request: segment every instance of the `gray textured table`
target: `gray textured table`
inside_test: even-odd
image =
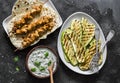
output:
[[[56,83],[120,83],[120,0],[52,0],[52,1],[59,12],[63,20],[63,21],[72,13],[80,11],[85,12],[91,15],[100,25],[102,29],[105,36],[106,36],[110,29],[116,30],[115,31],[116,33],[114,38],[109,42],[108,47],[108,56],[106,62],[104,66],[100,71],[99,74],[98,74],[87,76],[82,75],[75,73],[67,68],[61,61],[59,58],[59,67],[57,71],[54,76],[55,82]],[[11,44],[9,39],[2,26],[2,22],[7,16],[11,14],[11,10],[15,0],[0,0],[0,83],[49,83],[49,79],[50,78],[41,80],[36,78],[35,78],[28,73],[25,68],[25,61],[26,55],[34,46],[32,47],[30,47],[24,50],[20,51],[14,53],[14,46]],[[55,31],[55,32],[48,36],[48,38],[44,40],[42,40],[37,44],[35,46],[41,45],[46,45],[50,46],[55,49],[57,49],[56,43],[57,45],[57,39],[59,31],[61,27],[60,28]],[[13,60],[13,59],[15,56],[19,56],[19,60],[16,64]],[[18,66],[20,69],[18,73],[15,68]]]

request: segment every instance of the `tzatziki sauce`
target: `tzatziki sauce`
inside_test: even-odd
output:
[[[53,71],[55,71],[57,63],[56,59],[57,59],[55,55],[50,49],[46,48],[38,48],[31,52],[30,56],[29,54],[28,63],[28,67],[29,69],[34,75],[43,77],[48,76],[49,76],[49,74],[48,67],[53,63],[54,64]]]

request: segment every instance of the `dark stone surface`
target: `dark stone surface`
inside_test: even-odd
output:
[[[66,67],[60,60],[58,69],[54,76],[55,83],[120,83],[120,19],[120,0],[52,0],[60,14],[63,20],[63,21],[72,13],[80,11],[85,12],[91,15],[100,25],[102,29],[105,36],[106,36],[110,29],[116,30],[115,31],[116,33],[114,38],[108,43],[108,56],[106,62],[104,66],[100,71],[99,74],[92,75],[88,76],[81,75],[73,72]],[[38,45],[46,45],[50,46],[55,49],[57,49],[56,43],[57,45],[57,39],[60,28],[50,35],[49,35],[47,39],[43,40],[42,40],[37,44],[24,50],[16,52],[14,52],[15,48],[14,47],[10,42],[10,41],[5,32],[2,26],[2,22],[7,16],[11,14],[11,10],[15,0],[0,0],[0,83],[49,83],[49,79],[50,78],[41,80],[35,78],[28,73],[25,68],[25,62],[26,54],[34,47]],[[15,56],[19,56],[19,60],[16,64],[13,60],[13,59]],[[20,71],[18,72],[14,69],[18,66],[20,69]]]

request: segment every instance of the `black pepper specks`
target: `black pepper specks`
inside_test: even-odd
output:
[[[20,6],[21,5],[17,5],[18,9]]]
[[[29,8],[26,8],[26,12],[28,9]]]
[[[16,9],[16,7],[13,8]]]

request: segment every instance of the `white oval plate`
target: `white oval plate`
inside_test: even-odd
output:
[[[67,18],[65,22],[64,22],[59,34],[58,39],[58,41],[57,46],[59,55],[62,61],[68,68],[77,73],[86,75],[90,75],[95,73],[97,72],[93,72],[89,70],[85,71],[80,70],[77,66],[72,66],[70,63],[66,62],[65,58],[64,57],[65,54],[64,54],[61,43],[61,34],[64,30],[70,26],[72,20],[74,19],[78,19],[79,21],[82,17],[86,17],[84,18],[88,19],[88,22],[92,23],[97,27],[95,28],[99,28],[100,29],[100,33],[101,47],[105,42],[105,38],[103,33],[98,23],[89,15],[85,13],[81,12],[78,12],[74,13]],[[102,68],[106,60],[107,54],[107,47],[105,47],[103,54],[103,61],[101,65],[99,66],[99,70]]]

